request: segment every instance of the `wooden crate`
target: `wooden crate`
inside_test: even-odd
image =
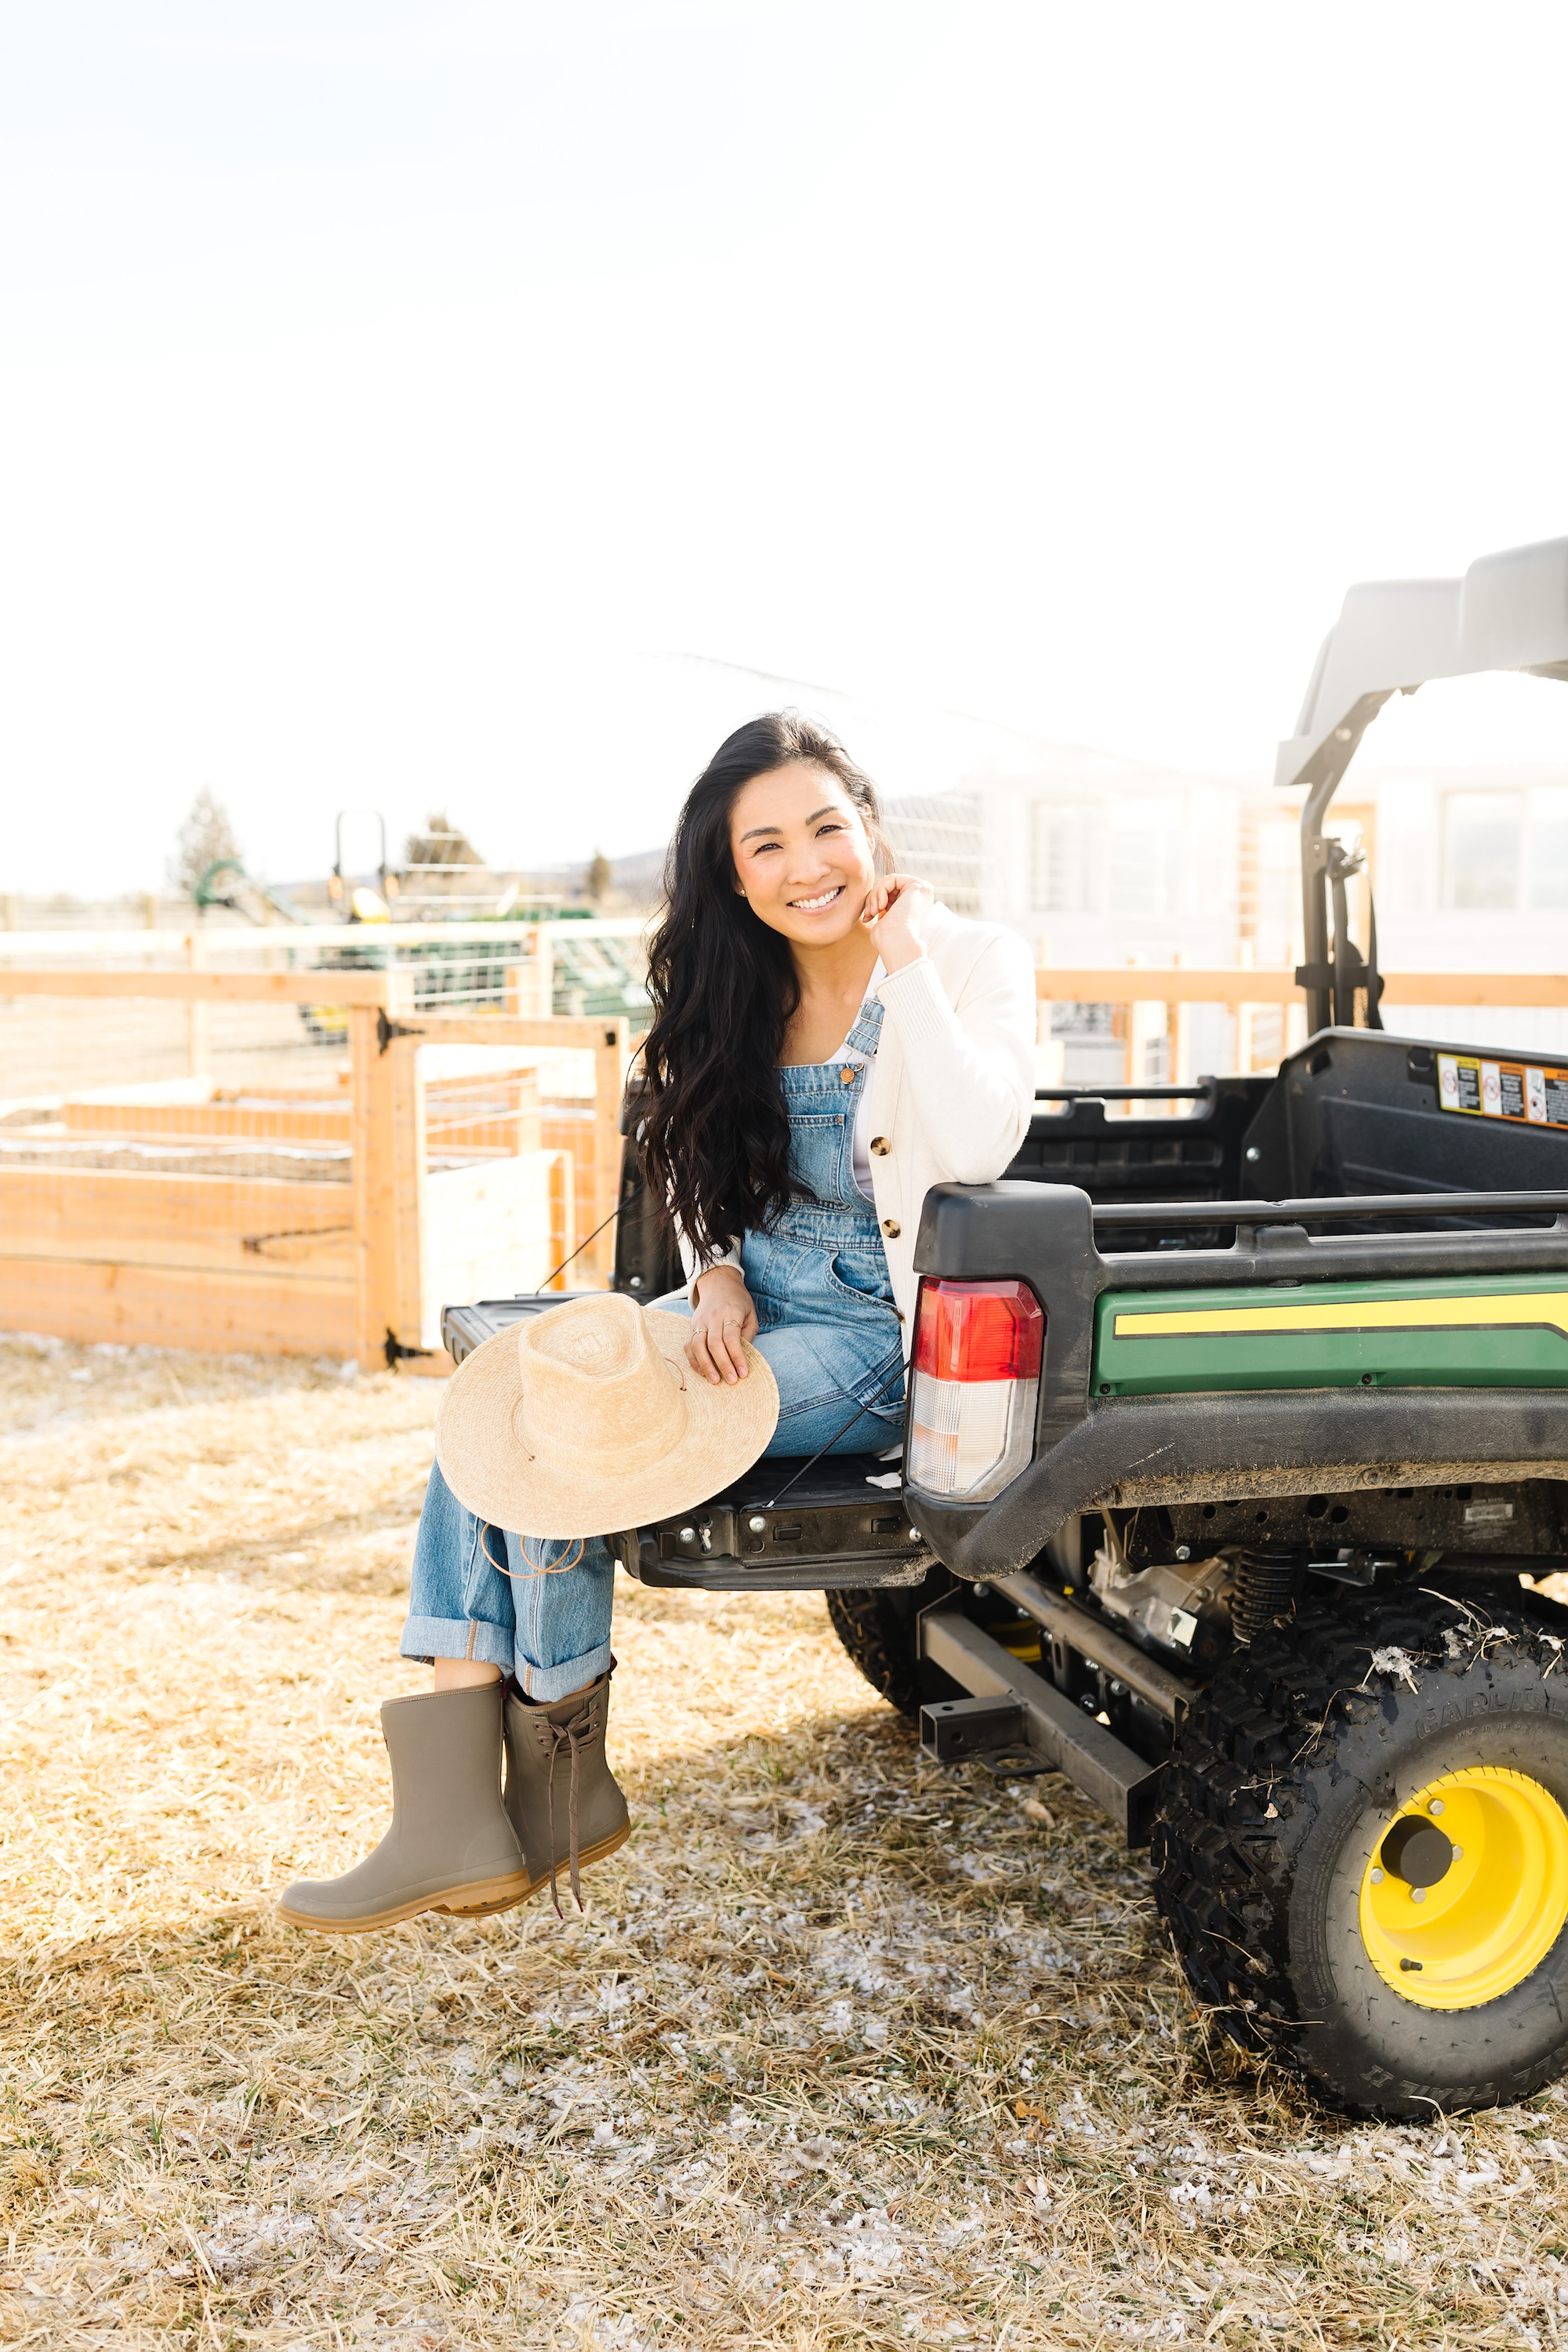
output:
[[[554,1154],[539,1151],[452,1171],[432,1172],[426,1178],[420,1239],[421,1346],[439,1348],[441,1307],[539,1288],[557,1261],[552,1251]]]

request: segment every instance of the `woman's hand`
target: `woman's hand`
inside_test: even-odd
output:
[[[759,1320],[739,1269],[723,1264],[705,1271],[698,1281],[691,1318],[692,1333],[685,1347],[686,1359],[693,1370],[714,1384],[749,1377],[743,1342],[755,1337]]]
[[[872,883],[860,919],[876,940],[884,967],[890,975],[926,955],[925,925],[935,898],[931,886],[913,876],[893,873]]]

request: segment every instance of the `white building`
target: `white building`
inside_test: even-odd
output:
[[[1292,967],[1302,958],[1299,793],[1149,765],[1103,753],[1015,738],[969,770],[954,791],[891,803],[889,820],[901,857],[930,878],[954,910],[1007,923],[1027,939],[1041,965],[1106,967],[1133,963]],[[1467,1043],[1568,1054],[1568,1013],[1468,1007],[1398,1007],[1399,971],[1563,971],[1568,960],[1568,769],[1555,767],[1398,770],[1351,769],[1331,810],[1330,830],[1363,851],[1377,912],[1379,965],[1395,977],[1384,1004],[1389,1027]],[[1126,1071],[1126,1043],[1108,1007],[1054,1016],[1068,1078],[1108,1083]],[[1194,1066],[1211,1070],[1234,1066],[1235,1024],[1216,1008],[1194,1009]],[[1281,1050],[1279,1021],[1256,1015],[1254,1052],[1262,1060]],[[1365,887],[1351,886],[1352,934],[1367,946]],[[1154,1040],[1141,1058],[1146,1079],[1165,1075],[1165,1055]]]
[[[1500,767],[1350,770],[1333,806],[1332,818],[1360,823],[1375,897],[1381,966],[1394,975],[1384,1010],[1388,1025],[1468,1043],[1568,1053],[1568,1014],[1561,1011],[1426,1007],[1401,1013],[1396,1001],[1399,971],[1563,972],[1568,966],[1568,767]]]
[[[1246,845],[1256,842],[1261,792],[1230,780],[1160,767],[1100,751],[1015,737],[987,747],[952,793],[893,801],[887,814],[900,856],[926,876],[954,910],[1008,924],[1027,940],[1038,964],[1077,967],[1237,963],[1252,911],[1243,885]],[[1074,1083],[1109,1083],[1125,1076],[1128,1057],[1121,1014],[1108,1006],[1057,1007],[1052,1027],[1064,1053],[1041,1058],[1044,1076],[1058,1066]],[[1194,1008],[1192,1053],[1203,1070],[1230,1067],[1235,1022],[1217,1008]],[[1154,1039],[1133,1057],[1141,1076],[1152,1082],[1167,1075],[1166,1045]]]

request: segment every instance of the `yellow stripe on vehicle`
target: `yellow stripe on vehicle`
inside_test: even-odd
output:
[[[1488,1327],[1495,1328],[1552,1327],[1568,1338],[1568,1289],[1529,1294],[1475,1295],[1334,1304],[1264,1306],[1213,1309],[1117,1311],[1112,1321],[1115,1339],[1178,1336],[1241,1336],[1273,1333],[1315,1333]]]

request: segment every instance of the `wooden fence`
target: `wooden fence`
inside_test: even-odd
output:
[[[619,1184],[619,1109],[632,1043],[626,1019],[416,1012],[405,972],[109,972],[33,969],[0,972],[0,1001],[15,1031],[62,1001],[103,1022],[97,1084],[6,1103],[0,1134],[0,1325],[79,1339],[265,1352],[321,1352],[372,1364],[396,1351],[438,1349],[438,1310],[455,1297],[509,1292],[540,1280],[582,1240],[572,1279],[607,1284],[614,1264],[614,1226],[587,1240],[614,1209]],[[226,1086],[215,1081],[214,1023],[229,1007],[328,1011],[346,1066]],[[181,1075],[116,1085],[110,1074],[117,1043],[156,1006],[183,1007],[187,1029]],[[566,1053],[592,1069],[591,1093],[548,1100],[531,1065]],[[268,1073],[288,1058],[274,1048]]]
[[[416,1011],[410,971],[99,971],[0,968],[0,1328],[174,1347],[353,1356],[368,1366],[400,1351],[437,1351],[442,1305],[536,1285],[581,1243],[569,1282],[606,1284],[614,1267],[614,1225],[620,1162],[619,1111],[633,1041],[627,1019],[498,1010]],[[1257,1015],[1269,1016],[1273,1059],[1305,1034],[1301,997],[1289,971],[1135,966],[1038,971],[1043,1024],[1053,1003],[1120,1006],[1129,1083],[1144,1079],[1140,1041],[1164,1034],[1172,1079],[1191,1083],[1191,1009],[1219,1004],[1237,1016],[1236,1065],[1252,1067]],[[1568,1009],[1568,976],[1425,973],[1391,977],[1384,1003],[1393,1020],[1421,1006]]]
[[[1125,1046],[1125,1084],[1142,1081],[1142,1050],[1152,1037],[1163,1034],[1169,1041],[1169,1076],[1173,1084],[1192,1083],[1191,1013],[1197,1004],[1224,1006],[1237,1015],[1236,1067],[1251,1069],[1257,1014],[1272,1010],[1278,1034],[1275,1050],[1265,1057],[1269,1066],[1306,1037],[1305,1002],[1290,969],[1165,967],[1138,964],[1100,968],[1040,968],[1036,972],[1043,1030],[1052,1003],[1112,1005],[1124,1014],[1117,1034]],[[1568,1007],[1568,974],[1424,973],[1387,976],[1383,1008],[1385,1024],[1397,1027],[1399,1014],[1425,1007],[1559,1010]]]

